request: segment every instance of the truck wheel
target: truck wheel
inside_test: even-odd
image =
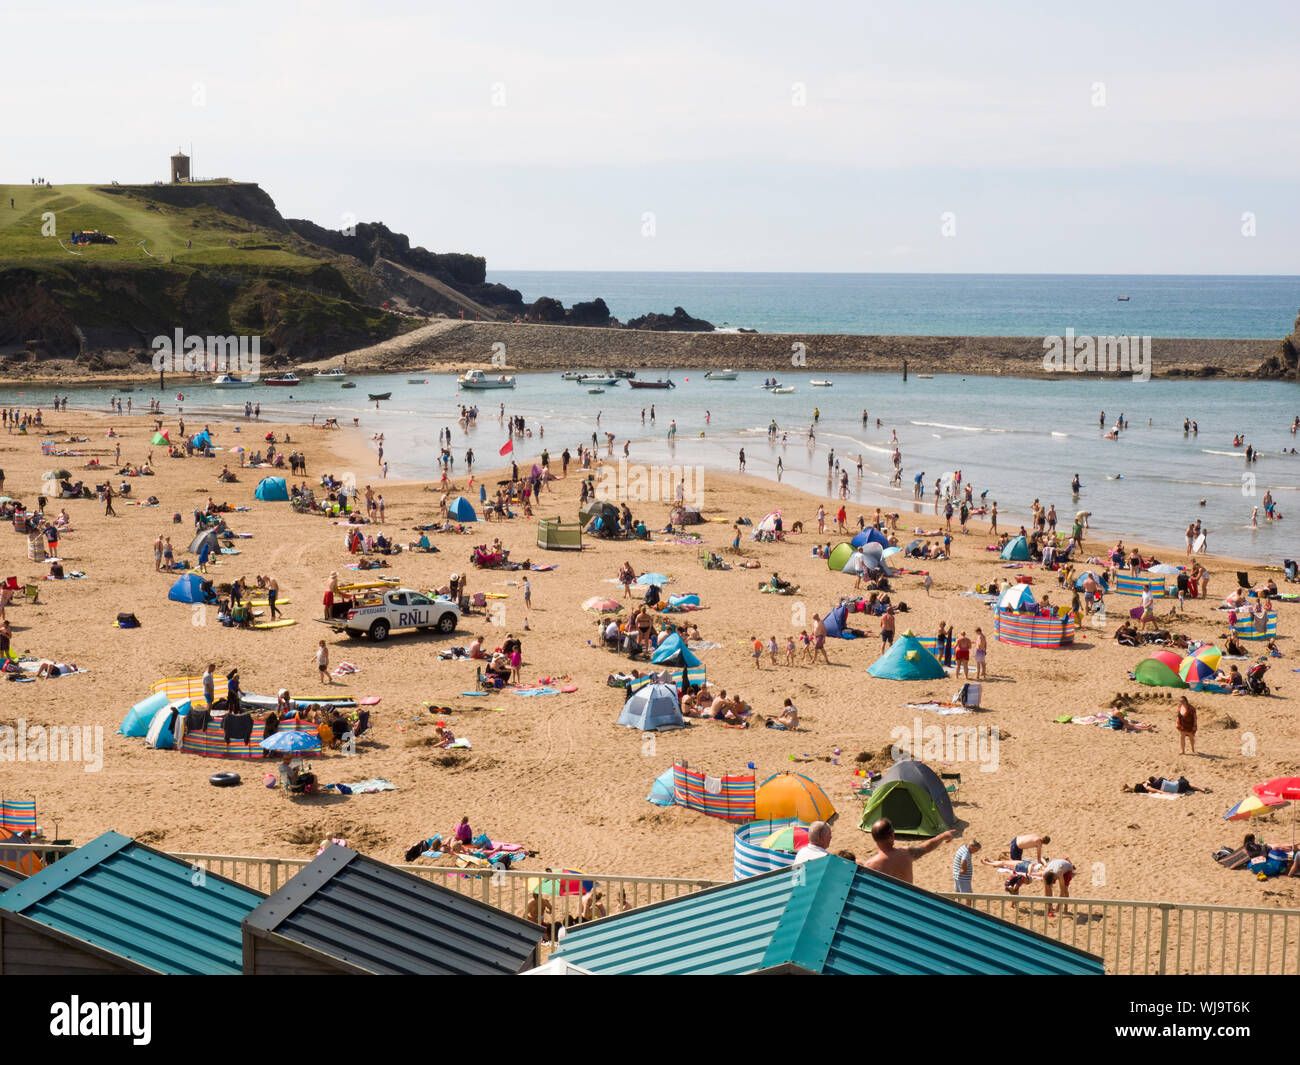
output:
[[[374,622],[369,631],[371,639],[377,642],[381,642],[385,640],[389,634],[390,628],[389,623],[385,620],[381,619]]]
[[[347,629],[345,632],[348,637],[355,640],[359,640],[362,637],[363,633],[357,630]]]
[[[450,634],[456,629],[456,616],[451,613],[444,613],[439,619],[437,623],[437,628],[440,633],[445,634]]]

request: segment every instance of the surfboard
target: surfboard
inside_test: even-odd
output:
[[[262,630],[292,626],[296,624],[296,620],[292,619],[276,619],[278,620],[263,622],[257,622],[251,625],[251,629]]]
[[[1203,531],[1195,540],[1192,547],[1193,553],[1205,553],[1207,549],[1207,540],[1206,535]]]

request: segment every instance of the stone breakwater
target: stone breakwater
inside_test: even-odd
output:
[[[583,327],[456,322],[437,330],[422,330],[349,355],[349,368],[381,370],[483,366],[499,366],[520,372],[612,367],[642,370],[737,369],[787,376],[795,373],[864,372],[901,373],[906,358],[909,373],[1045,376],[1043,337],[957,337],[825,335],[821,334],[671,333]],[[1278,339],[1233,339],[1155,338],[1150,345],[1152,377],[1257,377],[1263,363],[1279,351]]]

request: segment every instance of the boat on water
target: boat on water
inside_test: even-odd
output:
[[[266,378],[263,383],[268,386],[282,386],[280,387],[295,386],[300,384],[300,380],[296,373],[288,372]]]
[[[358,387],[355,382],[345,381],[339,386],[344,389],[350,389]]]
[[[767,390],[773,394],[790,394],[796,391],[793,386],[776,386]]]
[[[567,371],[561,374],[562,380],[571,381],[581,381],[590,375],[581,371]]]
[[[333,380],[346,378],[348,376],[347,372],[338,367],[328,370],[315,373],[314,376],[317,379]]]
[[[586,385],[599,387],[608,386],[614,386],[619,384],[620,378],[612,376],[601,376],[593,375],[584,378],[581,382]]]
[[[918,379],[933,379],[935,375],[931,374],[917,374]]]
[[[379,394],[368,394],[369,401],[381,401],[390,399],[392,394],[391,391]]]
[[[635,370],[617,369],[613,371],[614,376],[624,379],[630,379],[635,378],[636,374]]]
[[[409,378],[407,381],[408,384],[427,384],[428,380],[424,378]]]
[[[223,373],[214,379],[212,383],[214,387],[224,389],[252,388],[256,382],[254,380],[242,378],[235,374],[231,373]]]
[[[736,380],[738,376],[738,372],[731,369],[707,371],[704,376],[706,380]]]
[[[598,387],[591,387],[587,388],[588,394],[604,394],[606,388],[597,386]]]
[[[664,380],[646,381],[631,379],[628,382],[631,387],[635,389],[672,389],[676,387],[674,382],[670,379]]]
[[[1126,302],[1130,300],[1130,297],[1126,295],[1122,295],[1117,297],[1117,301]]]
[[[833,387],[833,382],[829,380],[812,379],[809,384],[814,387],[827,387],[825,388]]]
[[[516,384],[515,376],[501,375],[494,378],[484,374],[482,370],[472,369],[458,378],[458,385],[463,389],[480,390],[514,388]]]

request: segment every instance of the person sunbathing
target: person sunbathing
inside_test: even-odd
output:
[[[1149,776],[1146,781],[1140,781],[1130,789],[1126,784],[1123,790],[1138,793],[1150,793],[1183,794],[1195,792],[1209,793],[1212,789],[1205,787],[1199,787],[1191,785],[1185,776],[1174,779],[1163,777]]]
[[[1116,632],[1114,638],[1122,646],[1134,647],[1139,646],[1142,641],[1138,630],[1132,625],[1131,621],[1125,621]]]
[[[43,659],[40,663],[36,673],[37,677],[57,677],[77,672],[76,664],[65,664]]]
[[[1108,727],[1115,730],[1136,732],[1149,731],[1156,731],[1155,724],[1131,721],[1127,718],[1124,711],[1118,708],[1112,708],[1109,712]]]

